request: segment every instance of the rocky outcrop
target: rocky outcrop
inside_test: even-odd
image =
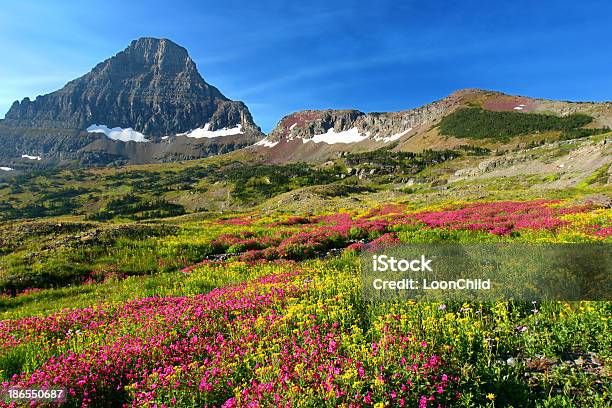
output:
[[[254,148],[262,153],[272,162],[299,161],[323,161],[347,152],[355,152],[372,150],[408,139],[421,130],[427,128],[457,106],[462,96],[454,94],[439,101],[414,109],[396,112],[378,112],[366,113],[356,110],[309,110],[293,113],[283,118],[265,140],[258,143]]]
[[[275,142],[283,140],[304,139],[310,139],[315,135],[326,133],[328,130],[333,129],[337,132],[346,131],[356,126],[356,121],[366,114],[356,110],[306,110],[288,115],[284,117],[267,137],[270,142]]]
[[[132,42],[126,49],[96,66],[87,74],[66,84],[62,89],[46,95],[39,96],[33,101],[27,98],[13,104],[0,125],[0,156],[40,153],[46,158],[60,159],[61,155],[77,158],[82,156],[83,150],[91,152],[92,139],[104,138],[100,132],[92,136],[83,131],[95,124],[109,127],[130,128],[145,135],[151,143],[161,142],[163,137],[179,134],[206,127],[210,131],[240,126],[241,142],[232,137],[232,145],[246,146],[262,138],[260,130],[255,124],[245,103],[229,100],[215,87],[205,82],[198,72],[195,64],[184,48],[166,39],[142,38]],[[127,149],[119,146],[113,150],[160,150],[143,146]],[[195,149],[185,155],[199,157],[203,154],[203,149]],[[174,138],[177,144],[195,146],[194,140],[183,144],[180,138]],[[225,137],[214,137],[216,144],[225,145]],[[140,151],[141,161],[157,161],[154,157],[143,157]],[[210,145],[212,140],[200,140],[202,144]],[[112,140],[111,144],[125,143]],[[129,162],[131,157],[122,157]]]
[[[386,142],[398,139],[420,126],[437,120],[455,106],[460,97],[457,93],[446,98],[418,108],[396,112],[380,112],[364,113],[357,110],[308,110],[294,113],[284,117],[267,137],[267,142],[272,143],[287,140],[301,139],[307,141],[318,135],[332,131],[336,133],[357,129],[359,135],[364,136],[363,141]]]

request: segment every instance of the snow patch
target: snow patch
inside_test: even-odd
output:
[[[166,140],[169,139],[170,136],[164,136],[160,139],[162,140]]]
[[[375,136],[374,139],[376,141],[381,141],[384,143],[388,143],[399,139],[404,135],[408,133],[412,130],[412,127],[406,130],[396,134],[389,136],[385,137]]]
[[[263,139],[255,143],[255,145],[262,146],[266,147],[271,148],[277,145],[280,142],[272,142],[268,140],[266,138]]]
[[[119,128],[121,127],[109,128],[104,125],[99,125],[96,124],[89,126],[86,130],[91,133],[103,133],[110,139],[125,142],[133,141],[136,142],[147,142],[149,141],[143,134],[136,131],[131,128]]]
[[[214,138],[224,136],[237,135],[242,133],[242,125],[238,125],[232,128],[225,128],[217,130],[211,131],[209,122],[203,128],[199,128],[192,130],[188,132],[177,134],[177,136],[184,136],[194,138]]]
[[[361,142],[369,137],[366,135],[362,135],[356,127],[355,127],[348,130],[339,132],[335,132],[333,128],[329,129],[326,133],[313,136],[311,139],[303,139],[303,143],[311,141],[315,143],[320,143],[322,142],[327,144],[348,143],[354,143]]]
[[[524,104],[520,104],[512,109],[516,110],[522,110],[527,106]]]
[[[24,154],[20,157],[30,160],[38,160],[38,161],[42,160],[42,157],[38,156],[33,156],[25,154]]]
[[[8,167],[0,167],[0,170],[5,171],[12,171],[15,169]]]
[[[289,130],[293,130],[297,125],[297,122],[293,124],[289,127]]]

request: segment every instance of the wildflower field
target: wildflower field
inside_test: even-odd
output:
[[[537,199],[528,201],[450,202],[418,207],[405,204],[378,205],[365,209],[306,215],[248,213],[188,222],[177,227],[169,223],[142,232],[137,238],[97,238],[96,245],[73,248],[67,231],[56,233],[54,240],[65,239],[69,259],[88,259],[92,269],[74,267],[70,275],[33,276],[32,270],[2,281],[4,292],[0,304],[0,379],[3,389],[66,389],[63,406],[352,407],[497,407],[604,407],[611,406],[612,302],[533,302],[510,300],[485,303],[463,302],[366,301],[361,293],[359,253],[395,243],[490,242],[610,243],[612,232],[612,210],[587,201]],[[30,405],[4,399],[0,406]],[[89,238],[87,226],[75,225],[79,229]],[[59,261],[54,257],[47,257],[45,266]]]

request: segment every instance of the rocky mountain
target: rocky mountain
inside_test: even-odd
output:
[[[612,103],[581,103],[545,100],[476,89],[459,90],[444,98],[417,108],[395,112],[363,112],[356,110],[306,110],[286,115],[266,138],[254,123],[247,107],[241,102],[229,100],[216,88],[205,82],[185,49],[166,39],[142,38],[132,42],[126,49],[95,67],[87,74],[70,82],[56,92],[15,103],[0,123],[0,169],[21,169],[57,164],[97,165],[162,162],[193,159],[229,152],[247,147],[246,154],[254,154],[271,163],[300,162],[323,162],[352,153],[370,152],[384,147],[393,152],[454,149],[466,146],[494,150],[550,139],[568,138],[567,130],[587,135],[612,127]],[[527,114],[540,114],[534,123]],[[449,131],[448,122],[454,122],[454,131]],[[509,132],[505,137],[494,137],[500,133]],[[2,170],[2,175],[13,170]]]
[[[438,126],[442,120],[458,110],[471,108],[489,112],[507,112],[513,116],[506,120],[514,121],[519,114],[539,113],[562,117],[574,114],[585,114],[594,119],[588,127],[599,128],[612,127],[612,103],[580,103],[555,101],[508,95],[498,92],[475,89],[465,89],[457,91],[442,99],[417,108],[396,112],[378,112],[366,113],[356,110],[309,110],[296,112],[284,117],[267,137],[248,149],[259,151],[271,162],[302,161],[324,161],[348,153],[365,152],[388,146],[392,151],[411,151],[416,152],[428,149],[450,149],[467,144],[472,144],[496,148],[508,142],[514,143],[521,138],[505,141],[484,138],[480,140],[460,138],[442,134]]]
[[[18,163],[24,160],[23,155],[40,157],[42,163],[74,160],[82,164],[139,163],[198,158],[233,150],[252,144],[264,136],[254,122],[245,103],[230,100],[202,78],[186,49],[166,39],[142,38],[134,41],[124,50],[94,67],[89,73],[66,84],[62,89],[32,100],[28,98],[15,102],[0,123],[0,157],[3,163]]]

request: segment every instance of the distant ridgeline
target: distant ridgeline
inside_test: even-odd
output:
[[[535,113],[525,113],[506,111],[495,111],[487,110],[477,107],[470,107],[460,109],[444,117],[439,125],[440,134],[460,138],[483,139],[492,139],[502,141],[507,141],[511,138],[517,136],[554,131],[560,132],[560,138],[564,140],[590,136],[607,132],[610,128],[581,129],[593,121],[592,117],[584,114],[576,113],[565,116]]]

